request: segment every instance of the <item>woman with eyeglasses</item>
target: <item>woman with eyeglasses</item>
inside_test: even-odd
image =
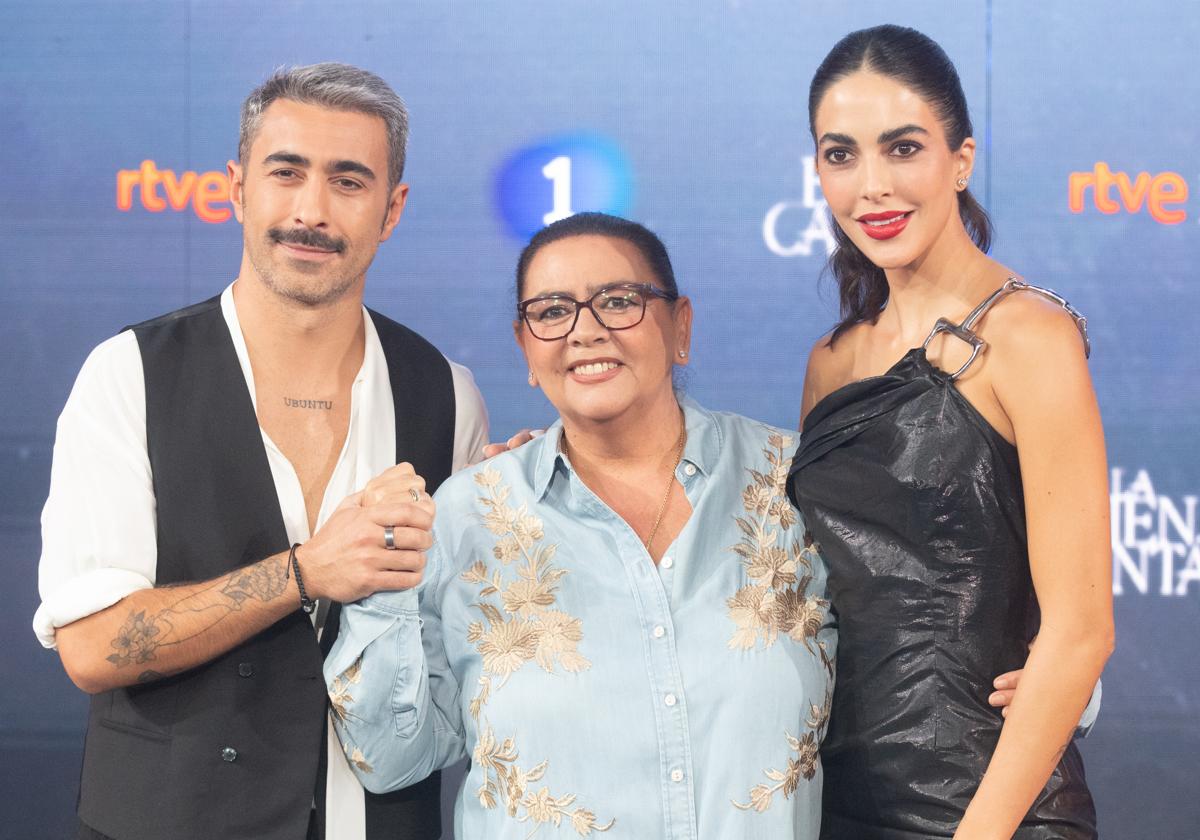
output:
[[[833,48],[811,81],[809,111],[821,186],[837,226],[832,271],[840,286],[842,320],[811,352],[803,394],[801,442],[788,488],[829,561],[829,594],[838,625],[837,681],[830,730],[822,752],[826,778],[822,837],[834,840],[922,840],[935,837],[1079,840],[1096,836],[1094,809],[1071,733],[1114,643],[1104,436],[1086,362],[1088,347],[1083,319],[1057,295],[1024,282],[986,254],[991,233],[987,216],[968,192],[976,148],[963,91],[952,63],[936,43],[912,29],[883,26],[850,34]],[[1039,634],[1005,720],[988,706],[987,676],[1025,662],[1029,638]]]
[[[835,635],[827,622],[824,563],[784,490],[797,435],[730,414],[710,412],[674,392],[672,370],[688,361],[693,309],[678,291],[666,249],[655,235],[636,223],[598,214],[579,214],[553,224],[534,236],[518,262],[516,338],[528,363],[530,384],[541,388],[561,416],[543,437],[452,477],[439,489],[433,547],[418,590],[378,594],[344,608],[340,636],[325,665],[336,728],[352,766],[369,791],[403,787],[466,756],[471,768],[455,805],[457,838],[577,836],[749,838],[817,836],[821,809],[819,748],[830,710]]]

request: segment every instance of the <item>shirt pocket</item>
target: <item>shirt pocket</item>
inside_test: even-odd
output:
[[[108,707],[100,718],[100,722],[107,727],[154,740],[169,741],[177,713],[179,685],[179,678],[168,678],[148,685],[137,685],[114,690],[109,693]]]

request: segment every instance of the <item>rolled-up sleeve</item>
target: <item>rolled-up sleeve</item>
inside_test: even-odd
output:
[[[53,453],[50,490],[42,515],[42,551],[39,566],[40,605],[33,620],[33,629],[44,647],[54,648],[56,629],[113,605],[131,593],[155,585],[157,557],[154,492],[146,445],[144,381],[140,354],[134,333],[125,332],[99,345],[84,363],[58,422]]]
[[[436,585],[424,585],[419,590],[379,593],[342,608],[340,633],[325,663],[324,672],[333,710],[332,720],[350,765],[366,789],[378,793],[409,786],[466,755],[458,683],[449,667],[442,640],[440,614],[436,604]],[[430,553],[427,573],[441,567],[436,547]]]

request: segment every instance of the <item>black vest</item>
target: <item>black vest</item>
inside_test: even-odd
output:
[[[184,673],[149,684],[100,693],[92,698],[81,780],[79,815],[86,825],[120,840],[301,840],[305,837],[324,743],[326,696],[320,652],[309,617],[298,611],[214,660]],[[145,376],[147,443],[157,509],[157,585],[207,580],[288,549],[289,544],[257,419],[218,297],[132,327],[138,340]],[[433,346],[405,327],[371,311],[387,363],[394,400],[397,462],[410,461],[432,492],[451,472],[455,416],[453,384],[449,364]],[[440,836],[438,774],[413,787],[379,797],[367,794],[367,840],[431,840]]]

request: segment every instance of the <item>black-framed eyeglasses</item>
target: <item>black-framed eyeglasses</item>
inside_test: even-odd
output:
[[[567,295],[556,294],[530,298],[519,303],[518,312],[534,337],[544,341],[562,340],[575,328],[581,308],[589,309],[598,322],[608,330],[622,330],[637,326],[644,319],[647,303],[655,298],[672,302],[678,299],[677,294],[662,290],[649,284],[622,283],[607,286],[597,291],[587,301],[579,301]]]

